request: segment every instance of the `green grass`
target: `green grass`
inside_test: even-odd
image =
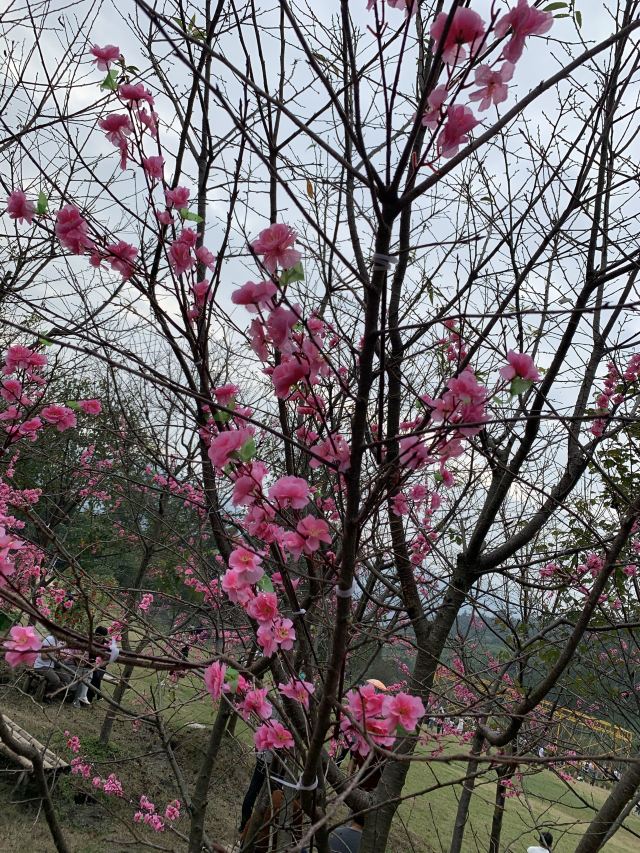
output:
[[[574,850],[593,815],[607,797],[609,791],[581,782],[572,783],[575,793],[551,771],[545,770],[524,776],[522,796],[507,799],[504,815],[500,849],[506,853],[518,853],[535,843],[540,829],[549,829],[554,836],[556,853],[569,853]],[[423,839],[433,850],[448,850],[453,829],[460,789],[459,781],[465,772],[465,764],[453,763],[414,763],[410,769],[405,794],[415,796],[400,807],[397,820],[396,837],[403,826],[411,836]],[[477,784],[472,801],[463,844],[464,853],[487,850],[494,808],[495,773],[491,779]],[[640,848],[640,839],[621,829],[603,849],[610,853],[636,853]],[[640,835],[640,817],[629,817],[625,825]],[[442,786],[421,794],[436,785]]]
[[[62,755],[67,756],[64,731],[67,727],[81,736],[83,752],[104,776],[113,770],[124,779],[126,792],[134,799],[144,791],[164,802],[178,795],[165,761],[157,753],[154,731],[145,727],[134,731],[130,719],[116,723],[110,744],[104,748],[97,739],[106,708],[105,703],[84,712],[67,706],[39,706],[30,698],[20,696],[7,689],[0,691],[0,703],[17,722],[44,738]],[[500,853],[525,853],[528,846],[535,843],[539,828],[549,829],[557,840],[556,853],[572,853],[596,809],[603,803],[609,791],[576,781],[573,792],[549,770],[525,775],[523,796],[506,800]],[[465,767],[464,763],[417,760],[410,768],[403,802],[398,811],[388,849],[389,853],[448,851]],[[207,737],[206,731],[186,728],[190,722],[212,725],[217,710],[202,685],[201,675],[191,673],[175,681],[161,674],[137,670],[124,703],[144,716],[152,707],[159,709],[169,732],[177,733],[178,756],[189,784],[193,784]],[[212,804],[208,818],[209,830],[218,841],[226,843],[233,841],[240,805],[253,766],[252,739],[250,729],[239,719],[233,741],[227,741],[212,783]],[[123,851],[111,841],[114,830],[99,809],[79,808],[70,800],[71,792],[88,788],[86,782],[66,776],[57,793],[57,802],[76,853],[96,853],[100,849]],[[495,792],[495,774],[489,774],[486,780],[478,783],[473,796],[462,853],[487,853]],[[5,796],[8,832],[3,850],[19,850],[25,824],[37,820],[25,804],[8,807],[9,789],[0,792],[0,804]],[[640,848],[640,840],[623,829],[604,848],[607,853],[636,853]],[[39,853],[52,850],[42,818],[39,814],[33,840]],[[85,815],[94,820],[89,829],[108,846],[93,845],[83,828],[75,823]],[[640,836],[640,817],[629,817],[626,825]],[[131,808],[123,802],[121,817],[127,822],[131,817]],[[424,748],[417,758],[428,757]],[[118,666],[109,669],[116,676]],[[108,692],[113,685],[103,683]]]

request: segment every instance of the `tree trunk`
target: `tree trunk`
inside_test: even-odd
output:
[[[229,717],[232,712],[230,705],[226,702],[222,701],[213,727],[210,735],[206,753],[203,758],[195,785],[191,803],[191,824],[189,838],[188,853],[201,853],[203,846],[205,814],[208,803],[208,794],[212,772],[223,735],[225,731]]]
[[[115,689],[112,697],[114,704],[109,707],[102,725],[99,738],[100,744],[107,745],[109,742],[117,712],[117,706],[122,705],[122,700],[127,689],[134,668],[132,664],[127,663],[123,670],[121,678]]]
[[[506,794],[505,780],[511,776],[513,772],[511,768],[505,767],[498,771],[495,800],[489,843],[489,853],[499,853],[501,833],[503,822]]]
[[[462,578],[451,582],[446,594],[445,601],[431,626],[428,645],[419,649],[412,675],[411,684],[424,699],[428,699],[436,669],[451,629],[459,611],[465,601],[469,586]],[[381,853],[385,851],[392,823],[410,766],[410,761],[395,761],[391,759],[387,762],[374,795],[376,806],[367,816],[361,844],[360,853]],[[399,745],[398,750],[403,755],[410,755],[414,751],[417,741],[408,737]]]
[[[627,805],[635,796],[640,784],[640,757],[636,755],[637,763],[631,764],[611,792],[609,796],[595,816],[576,848],[575,853],[596,853],[604,844],[610,831],[614,826]]]
[[[475,784],[475,777],[478,767],[478,761],[474,756],[479,755],[484,741],[484,735],[477,729],[471,744],[471,752],[472,756],[469,761],[467,767],[466,777],[463,783],[457,810],[450,848],[450,853],[460,853],[468,816],[470,804]]]

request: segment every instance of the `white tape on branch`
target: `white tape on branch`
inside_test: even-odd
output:
[[[388,270],[390,266],[398,264],[398,256],[392,256],[379,253],[374,253],[372,258],[374,270]]]

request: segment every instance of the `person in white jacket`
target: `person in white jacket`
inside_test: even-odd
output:
[[[529,846],[526,853],[551,853],[552,850],[553,840],[551,833],[545,831],[540,833],[538,845]]]

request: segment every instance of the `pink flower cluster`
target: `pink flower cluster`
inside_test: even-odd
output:
[[[33,626],[18,626],[11,627],[8,639],[5,639],[3,643],[5,650],[5,658],[10,667],[15,667],[20,665],[33,666],[38,653],[42,646],[42,642]]]
[[[258,238],[251,243],[251,247],[257,255],[261,255],[263,265],[268,272],[274,273],[278,265],[285,270],[295,266],[301,259],[300,252],[292,248],[296,240],[297,236],[291,227],[283,223],[275,223],[259,233]]]
[[[475,83],[478,88],[469,96],[470,102],[479,102],[480,112],[508,100],[508,82],[512,79],[516,62],[520,59],[527,38],[547,33],[553,24],[553,15],[529,5],[528,0],[518,0],[518,5],[497,20],[494,33],[498,39],[511,35],[500,56],[504,61],[501,67],[484,64],[475,68]],[[453,13],[443,12],[437,15],[431,27],[430,33],[447,66],[455,66],[473,60],[485,46],[488,34],[483,18],[475,10],[458,6]],[[445,158],[455,157],[461,146],[469,143],[469,133],[477,126],[478,121],[469,107],[462,104],[445,104],[451,93],[453,75],[449,74],[447,83],[436,86],[427,98],[428,108],[422,118],[423,125],[434,131],[442,127],[437,142],[438,153]]]
[[[415,731],[419,721],[425,714],[425,708],[420,698],[404,692],[390,695],[378,692],[374,685],[368,683],[347,693],[346,714],[342,719],[340,727],[353,751],[364,757],[369,754],[372,744],[387,748],[392,746],[398,733]]]

